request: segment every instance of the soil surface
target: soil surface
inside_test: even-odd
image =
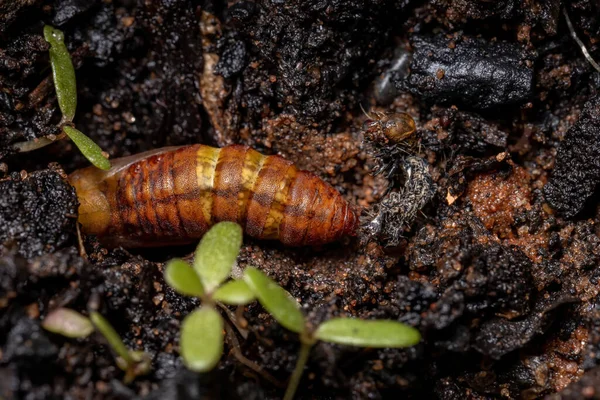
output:
[[[192,254],[193,246],[141,250],[104,248],[94,236],[81,238],[88,257],[82,257],[77,234],[77,198],[65,175],[88,164],[72,143],[64,139],[31,153],[17,153],[14,144],[59,134],[60,115],[49,68],[48,45],[41,34],[45,23],[63,30],[77,71],[78,105],[74,124],[114,158],[170,145],[201,143],[218,146],[242,142],[266,154],[279,154],[328,181],[369,218],[386,199],[387,177],[373,174],[378,167],[402,166],[400,151],[387,153],[364,137],[364,112],[408,112],[416,121],[419,146],[408,151],[428,165],[428,202],[413,216],[385,229],[396,245],[391,249],[381,236],[362,235],[319,248],[287,248],[278,243],[246,239],[237,266],[257,266],[297,297],[312,324],[339,315],[403,321],[421,330],[423,341],[409,349],[363,349],[320,343],[312,351],[297,398],[333,399],[436,398],[443,399],[534,398],[567,399],[600,398],[600,211],[597,184],[600,179],[600,73],[588,62],[571,36],[562,11],[566,10],[578,35],[596,61],[600,59],[600,5],[592,0],[456,0],[258,0],[254,1],[128,0],[14,0],[0,3],[0,289],[0,399],[120,399],[281,398],[284,390],[241,363],[233,354],[235,349],[284,384],[295,365],[299,344],[297,336],[285,330],[256,303],[232,312],[247,322],[248,335],[226,339],[224,356],[215,371],[200,375],[186,371],[178,354],[180,320],[199,303],[176,294],[163,282],[164,261]],[[130,348],[142,349],[152,357],[152,372],[127,385],[106,342],[97,334],[81,340],[68,339],[42,330],[40,323],[50,311],[62,305],[86,314],[91,303],[111,322]],[[397,194],[416,185],[401,167],[390,190]]]

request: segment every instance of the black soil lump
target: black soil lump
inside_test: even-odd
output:
[[[44,252],[52,252],[68,243],[75,235],[78,203],[74,189],[57,171],[46,170],[29,174],[24,174],[14,173],[7,179],[0,181],[0,243],[7,245],[16,245],[23,256],[30,257],[38,255]]]
[[[564,139],[559,146],[553,173],[549,182],[544,188],[545,197],[549,204],[567,218],[571,218],[581,211],[586,201],[594,192],[600,177],[600,97],[597,96],[586,103],[578,121],[567,133]]]
[[[348,101],[367,81],[369,74],[367,61],[379,53],[392,26],[392,15],[385,10],[395,9],[391,1],[381,1],[377,6],[370,2],[347,0],[329,2],[294,0],[283,5],[275,2],[261,1],[252,7],[243,7],[238,4],[232,15],[232,25],[239,27],[248,46],[249,62],[243,73],[244,97],[241,102],[252,105],[252,113],[261,112],[264,104],[271,104],[284,112],[291,113],[302,121],[326,123],[339,116]],[[222,55],[230,59],[234,51],[228,46]]]
[[[410,66],[410,75],[405,79],[397,80],[398,89],[410,92],[424,99],[438,103],[458,103],[467,107],[477,109],[489,109],[493,107],[524,104],[532,95],[533,69],[530,62],[532,57],[517,44],[506,42],[493,42],[480,38],[470,38],[450,39],[445,36],[414,35],[411,39],[413,50],[413,59]]]
[[[48,45],[43,38],[40,30],[40,34],[24,32],[5,41],[0,41],[0,105],[0,157],[11,151],[9,144],[18,141],[31,140],[35,138],[58,133],[56,123],[59,119],[57,107],[53,104],[54,96],[41,96],[36,93],[35,89],[49,74]]]
[[[225,78],[231,78],[243,70],[247,61],[247,50],[244,42],[238,40],[227,44],[220,57],[219,61],[215,67],[214,73],[221,75]]]
[[[36,0],[16,0],[12,1],[8,1],[0,3],[0,34],[4,33],[4,32],[19,15],[23,9],[36,3]]]

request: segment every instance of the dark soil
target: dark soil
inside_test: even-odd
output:
[[[438,398],[442,399],[533,398],[569,399],[600,398],[600,198],[596,187],[600,177],[600,77],[571,38],[561,11],[564,7],[591,54],[600,61],[600,8],[597,1],[374,0],[202,1],[180,0],[11,0],[0,3],[0,172],[0,364],[0,399],[118,398],[187,399],[213,398],[274,399],[282,397],[282,390],[240,363],[231,352],[233,343],[228,339],[223,360],[213,372],[201,376],[185,370],[177,352],[180,321],[198,302],[173,293],[162,277],[165,260],[191,254],[193,246],[143,250],[106,249],[93,237],[82,238],[89,258],[80,256],[76,227],[77,199],[64,174],[88,163],[66,139],[31,153],[16,153],[12,144],[59,133],[60,114],[50,76],[48,46],[41,35],[44,23],[63,29],[77,72],[79,102],[75,124],[114,158],[169,145],[200,143],[221,146],[232,143],[249,144],[265,154],[280,154],[332,183],[347,199],[365,210],[378,204],[387,188],[386,178],[369,174],[378,164],[361,130],[366,118],[361,109],[410,113],[417,122],[422,157],[426,160],[437,193],[410,226],[406,226],[395,249],[361,238],[317,248],[289,249],[277,243],[246,239],[238,266],[257,265],[301,301],[310,321],[316,324],[335,315],[394,319],[418,327],[424,340],[413,348],[377,350],[318,344],[312,352],[297,398]],[[98,307],[131,348],[143,349],[152,356],[153,372],[125,386],[110,350],[99,335],[73,341],[44,331],[39,324],[50,310],[62,306],[86,313],[91,303]],[[298,338],[275,322],[258,304],[242,309],[251,334],[237,337],[243,354],[283,383],[289,377],[297,357]],[[410,68],[396,61],[409,52]]]

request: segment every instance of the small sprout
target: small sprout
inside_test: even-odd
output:
[[[63,117],[63,122],[70,122],[74,119],[77,103],[77,96],[75,72],[68,49],[65,45],[63,32],[46,24],[43,31],[45,40],[51,45],[49,51],[55,89],[58,101]]]
[[[45,40],[50,44],[49,52],[55,90],[62,117],[60,124],[63,131],[59,136],[49,135],[43,138],[18,143],[13,146],[18,152],[26,152],[38,149],[65,137],[65,135],[69,136],[82,153],[92,164],[101,169],[106,170],[110,169],[111,165],[107,158],[98,145],[81,132],[71,126],[75,115],[77,104],[77,92],[75,70],[68,50],[65,45],[63,32],[46,24],[43,30]]]
[[[224,323],[219,313],[213,307],[203,307],[189,314],[183,321],[181,331],[181,354],[187,367],[191,370],[198,372],[203,372],[211,370],[219,361],[223,351],[223,335]]]
[[[127,363],[123,358],[119,357],[116,358],[116,363],[119,368],[125,372],[124,382],[127,384],[132,382],[135,378],[135,377],[145,375],[151,371],[152,365],[150,356],[146,353],[142,351],[130,351],[131,358],[133,359],[133,364]]]
[[[213,299],[220,302],[231,305],[243,305],[252,302],[255,298],[253,291],[250,288],[244,281],[238,280],[232,280],[222,285],[214,292]]]
[[[165,279],[168,285],[171,286],[174,290],[183,295],[197,297],[201,298],[204,294],[204,289],[196,271],[185,261],[179,259],[175,259],[168,262],[165,272]]]
[[[189,314],[182,322],[180,346],[182,358],[189,369],[199,372],[209,371],[217,365],[223,352],[223,341],[224,321],[215,308],[215,302],[236,305],[246,304],[257,298],[264,308],[284,327],[299,334],[301,345],[299,355],[284,396],[284,400],[293,399],[309,357],[312,346],[319,340],[348,345],[371,347],[406,347],[419,343],[420,335],[416,329],[394,321],[366,321],[350,318],[336,318],[322,324],[314,331],[308,327],[299,303],[284,289],[260,270],[249,266],[244,272],[243,280],[234,280],[222,284],[229,274],[240,250],[242,237],[241,227],[235,223],[223,222],[216,225],[208,231],[197,248],[194,263],[194,269],[182,260],[173,260],[168,263],[165,273],[166,282],[180,293],[199,297],[203,303],[202,307]]]
[[[308,361],[311,349],[312,349],[313,343],[303,340],[301,335],[301,345],[295,367],[290,378],[284,395],[283,400],[292,400],[294,397],[303,374],[305,365]]]
[[[284,327],[299,334],[301,345],[297,361],[284,396],[283,400],[292,400],[299,384],[312,347],[319,340],[341,344],[365,347],[407,347],[417,344],[420,339],[420,334],[416,329],[398,322],[386,320],[367,321],[350,318],[337,318],[324,322],[314,331],[308,329],[298,303],[290,294],[266,275],[255,268],[250,267],[244,271],[244,280],[253,291],[263,307]]]
[[[290,330],[299,334],[305,332],[305,319],[300,309],[300,305],[291,295],[265,274],[258,269],[249,267],[244,272],[244,280],[253,291],[261,304],[281,325]]]
[[[117,366],[125,371],[124,383],[129,384],[138,376],[149,373],[151,369],[151,359],[149,355],[142,351],[130,351],[125,345],[110,323],[98,312],[91,312],[89,318],[73,310],[65,308],[59,308],[49,313],[42,323],[42,327],[48,331],[72,338],[81,338],[89,336],[96,328],[105,338],[111,347],[117,355],[116,360]]]
[[[124,383],[128,384],[134,380],[136,376],[147,374],[151,369],[151,362],[150,358],[146,353],[139,351],[130,351],[125,345],[118,334],[111,325],[102,315],[94,311],[90,313],[90,319],[96,328],[105,338],[113,350],[118,356],[116,360],[118,367],[125,371]]]
[[[104,156],[101,148],[87,136],[75,128],[68,126],[64,126],[63,130],[75,144],[86,158],[95,166],[103,170],[107,170],[111,168],[110,161],[106,158]]]
[[[182,260],[171,260],[167,265],[165,272],[165,281],[180,294],[201,298],[203,303],[202,307],[188,315],[182,322],[180,344],[182,356],[187,367],[191,370],[199,372],[205,372],[213,368],[218,363],[223,351],[224,320],[215,308],[215,302],[220,302],[232,305],[242,305],[253,301],[255,297],[253,292],[244,281],[233,280],[223,284],[224,280],[228,277],[239,253],[242,241],[242,230],[239,225],[231,222],[222,222],[213,226],[204,236],[197,248],[194,260],[194,268]]]
[[[53,333],[59,334],[66,337],[73,338],[83,338],[89,336],[94,330],[94,326],[88,318],[77,312],[71,309],[65,308],[58,308],[48,314],[42,323],[43,328]]]
[[[231,222],[220,222],[212,227],[204,236],[197,247],[196,254],[194,261],[194,268],[198,274],[206,291],[210,293],[224,281],[229,275],[236,261],[242,242],[242,229],[238,224]]]
[[[390,348],[406,347],[416,345],[420,339],[420,333],[414,328],[409,326],[395,321],[387,320],[363,320],[352,318],[336,318],[325,322],[318,327],[314,334],[316,339],[328,342],[340,344],[364,347]]]
[[[119,357],[121,357],[126,363],[134,363],[134,360],[129,350],[122,341],[120,337],[109,322],[102,315],[97,312],[90,312],[90,319],[96,328],[106,339],[111,347]]]

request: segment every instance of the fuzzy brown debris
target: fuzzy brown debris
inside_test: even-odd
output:
[[[435,193],[435,186],[429,172],[427,162],[420,157],[410,156],[402,160],[401,168],[405,176],[404,187],[399,191],[393,191],[388,194],[367,214],[363,228],[365,234],[376,239],[385,246],[394,247],[399,245],[405,229],[409,228],[415,219],[418,213],[433,197]]]

